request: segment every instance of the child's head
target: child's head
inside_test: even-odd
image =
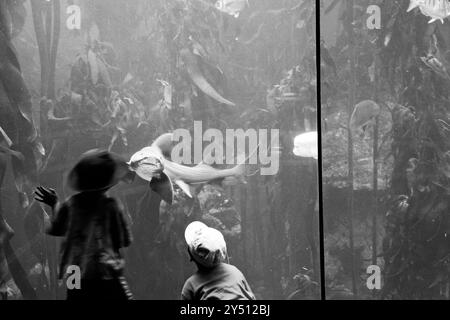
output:
[[[185,231],[185,239],[188,246],[189,253],[193,261],[200,267],[207,268],[211,268],[223,262],[227,259],[227,252],[225,240],[221,232],[213,228],[209,228],[203,223],[196,221],[189,224]]]
[[[113,153],[106,151],[95,149],[83,154],[80,159],[68,175],[68,184],[74,191],[86,193],[103,193],[115,185],[124,177],[129,173],[128,166],[125,161],[119,156]]]

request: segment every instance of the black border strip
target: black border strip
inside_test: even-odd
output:
[[[325,259],[324,236],[323,200],[322,167],[322,124],[321,120],[322,116],[321,111],[321,66],[320,44],[321,40],[320,15],[321,11],[320,0],[316,0],[316,77],[317,81],[316,86],[317,121],[318,143],[318,164],[317,168],[318,172],[318,186],[319,208],[319,246],[320,268],[320,276],[321,300],[326,300],[326,291],[325,268]]]

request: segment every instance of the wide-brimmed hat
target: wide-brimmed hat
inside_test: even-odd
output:
[[[195,221],[188,225],[185,231],[185,239],[192,257],[196,262],[205,267],[210,268],[215,266],[226,260],[227,255],[226,242],[221,232],[213,228],[208,227],[203,222]]]
[[[69,172],[67,181],[70,188],[78,192],[99,191],[107,189],[112,187],[129,174],[129,170],[126,161],[116,154],[104,150],[94,149],[83,154],[73,169]]]

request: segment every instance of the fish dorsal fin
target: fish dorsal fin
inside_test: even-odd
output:
[[[238,159],[241,158],[241,159],[243,158],[245,159],[244,160],[238,163],[237,166],[242,166],[246,164],[251,158],[257,154],[260,148],[261,144],[261,142],[254,148],[255,149],[251,151],[248,156],[244,158],[244,157],[245,156],[238,157]],[[272,138],[270,146],[272,146],[273,139]]]
[[[187,183],[182,180],[176,180],[175,183],[176,184],[183,190],[183,192],[191,198],[193,197],[192,195],[191,188]]]

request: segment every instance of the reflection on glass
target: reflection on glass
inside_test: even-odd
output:
[[[450,299],[448,228],[448,111],[448,57],[444,54],[449,48],[445,6],[437,8],[425,1],[323,1],[321,9],[322,33],[321,46],[323,133],[325,252],[327,298],[333,299]]]

